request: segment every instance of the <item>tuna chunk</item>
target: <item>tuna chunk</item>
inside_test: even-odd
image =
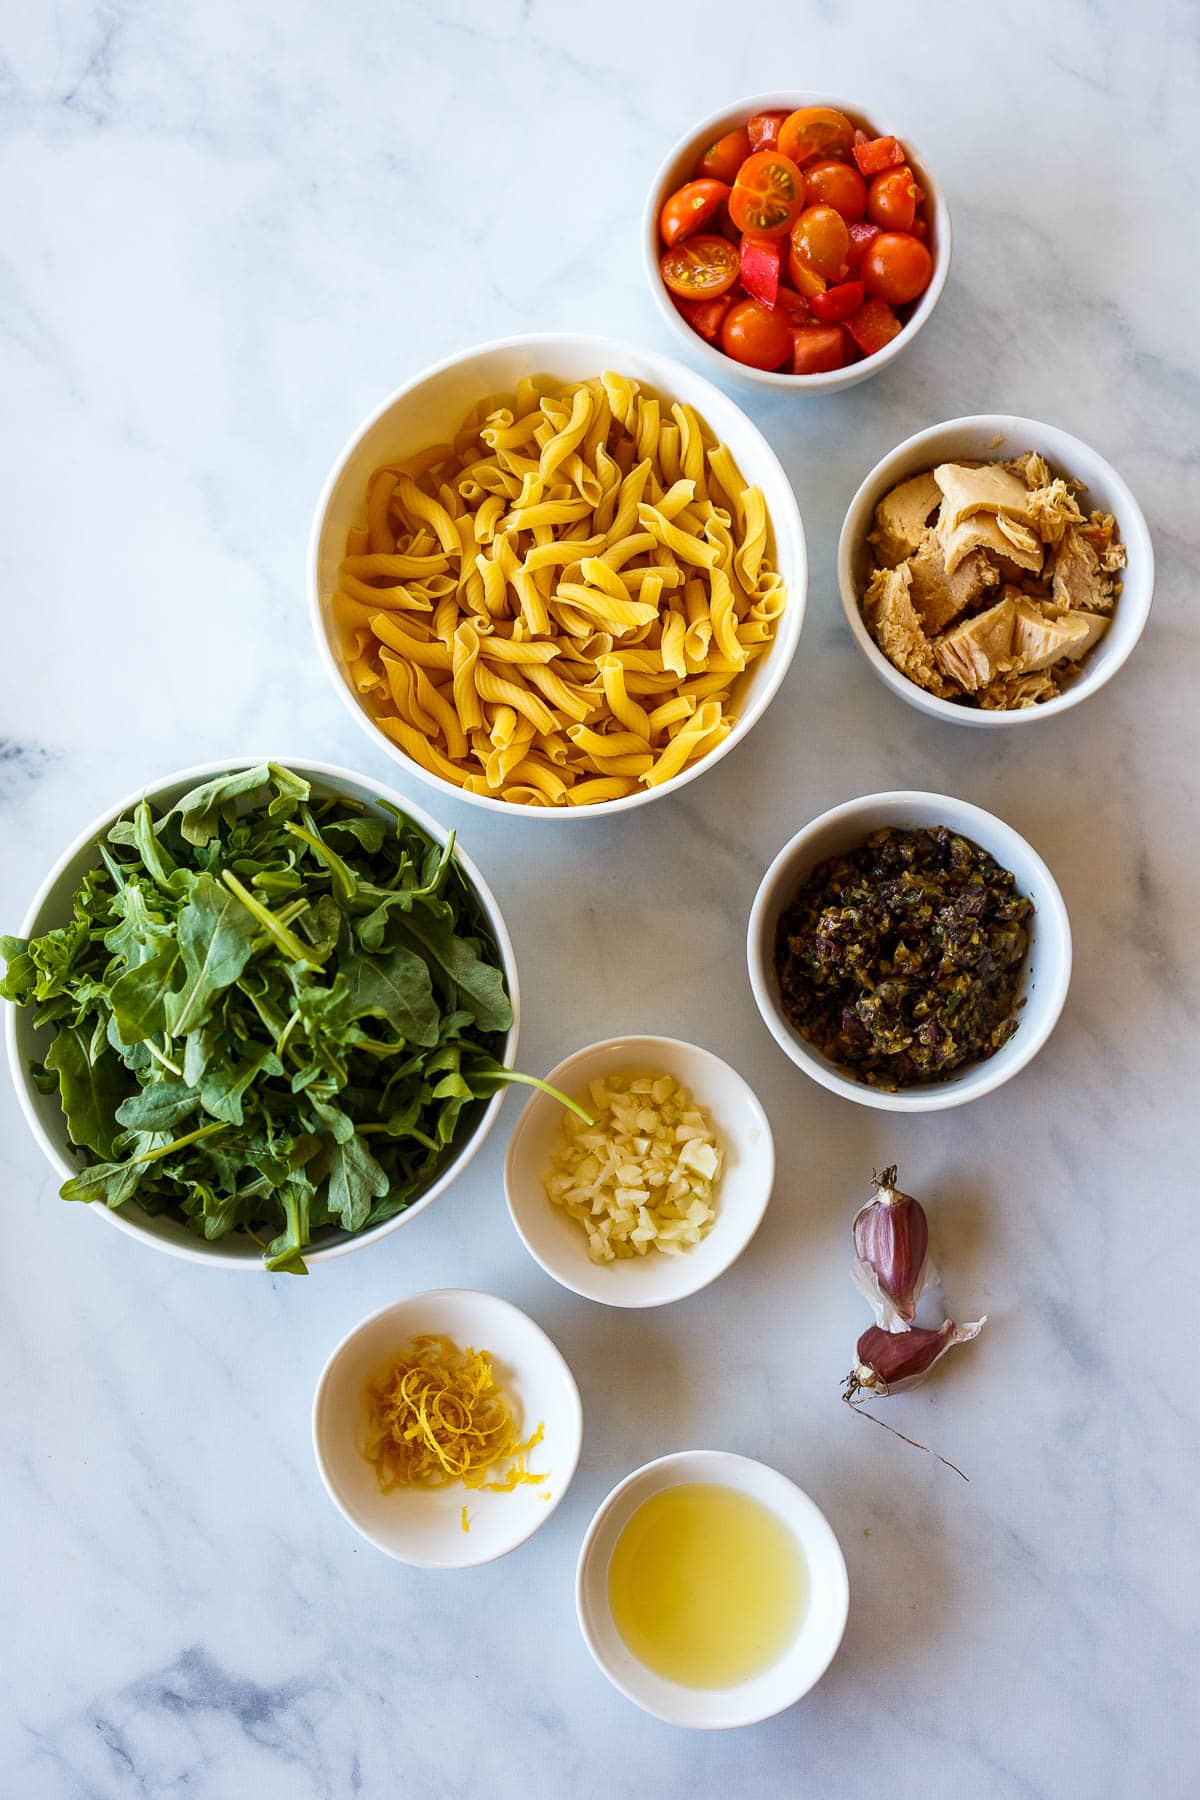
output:
[[[1107,610],[1112,607],[1117,590],[1112,573],[1104,567],[1106,544],[1097,549],[1093,533],[1086,528],[1069,528],[1058,548],[1053,564],[1052,593],[1055,602],[1064,608],[1081,608],[1093,611]]]
[[[1029,521],[1030,491],[1024,479],[1000,462],[977,467],[947,462],[935,468],[933,476],[943,496],[940,522],[950,532],[965,520],[981,513],[1005,516],[1026,525]]]
[[[873,528],[869,539],[883,566],[891,568],[902,562],[916,550],[924,534],[927,522],[940,504],[941,492],[932,474],[925,472],[893,488],[876,507]]]
[[[1012,670],[1012,642],[1017,603],[1008,596],[994,606],[962,623],[936,643],[933,648],[937,666],[964,690],[973,693],[1000,675]]]
[[[892,569],[878,569],[872,578],[864,598],[864,611],[872,635],[892,664],[917,684],[942,697],[954,693],[938,672],[932,648],[925,635],[911,598],[912,575],[908,565]]]
[[[968,553],[948,577],[937,531],[927,527],[916,552],[907,560],[911,575],[911,598],[927,636],[937,636],[998,581],[997,571],[982,550]]]
[[[1060,612],[1023,598],[1016,605],[1012,642],[1015,673],[1026,674],[1050,667],[1063,659],[1078,660],[1097,642],[1107,628],[1109,621],[1098,614],[1082,612]]]
[[[1027,573],[1041,574],[1043,555],[1041,541],[1029,528],[1007,517],[1000,518],[993,514],[981,513],[967,518],[954,527],[949,527],[941,517],[936,528],[947,573],[952,576],[971,551],[982,549],[1006,558]]]

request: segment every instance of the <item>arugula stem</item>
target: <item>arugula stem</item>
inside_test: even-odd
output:
[[[231,1129],[226,1121],[215,1121],[183,1135],[160,1147],[144,1152],[131,1160],[136,1163],[150,1162],[161,1159],[193,1143],[210,1137],[219,1132]]]
[[[313,967],[321,967],[323,959],[277,919],[270,909],[261,904],[230,870],[223,869],[222,879],[233,894],[260,923],[286,955],[293,960],[303,962]]]
[[[550,1084],[538,1078],[515,1071],[497,1069],[487,1071],[486,1078],[501,1083],[511,1083],[527,1085],[536,1089],[556,1100],[582,1120],[587,1126],[594,1126],[596,1120],[579,1104]]]
[[[182,1079],[182,1068],[156,1047],[152,1040],[148,1038],[142,1040],[149,1053],[163,1066],[178,1078]]]

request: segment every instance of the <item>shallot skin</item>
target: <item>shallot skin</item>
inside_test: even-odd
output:
[[[977,1321],[960,1326],[948,1319],[937,1331],[915,1327],[903,1333],[891,1333],[878,1326],[869,1327],[861,1336],[856,1347],[857,1365],[847,1381],[848,1397],[859,1390],[867,1390],[880,1397],[904,1391],[919,1384],[938,1360],[953,1346],[976,1339],[986,1321],[985,1315]]]

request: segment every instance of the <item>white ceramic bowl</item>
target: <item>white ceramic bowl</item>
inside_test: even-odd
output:
[[[880,680],[909,704],[932,716],[955,724],[984,728],[1030,725],[1072,708],[1103,686],[1126,661],[1140,638],[1150,615],[1154,585],[1153,550],[1144,515],[1128,486],[1106,460],[1080,440],[1055,427],[1034,420],[999,414],[967,416],[930,427],[906,439],[875,466],[852,499],[841,530],[838,551],[838,580],[843,608],[854,639]],[[859,599],[867,584],[873,561],[867,541],[877,503],[898,483],[947,460],[1013,458],[1031,449],[1042,454],[1055,472],[1085,483],[1084,509],[1113,512],[1129,559],[1109,630],[1086,658],[1079,674],[1059,696],[1034,706],[1007,711],[994,711],[952,702],[929,693],[899,671],[874,642],[862,615]]]
[[[197,784],[266,759],[234,757],[189,768],[151,782],[124,797],[86,828],[63,853],[38,889],[23,921],[20,936],[33,938],[69,919],[72,896],[83,873],[98,863],[96,847],[116,820],[145,798],[158,810],[166,809]],[[31,1009],[8,1006],[5,1027],[8,1059],[17,1095],[31,1131],[62,1181],[78,1173],[82,1163],[70,1142],[57,1094],[41,1094],[31,1080],[29,1061],[42,1059],[52,1037],[49,1030],[34,1031]],[[207,1243],[177,1221],[146,1215],[134,1200],[115,1210],[94,1202],[87,1210],[130,1236],[176,1256],[207,1265],[262,1271],[262,1253],[254,1241],[238,1239]],[[358,1234],[324,1233],[303,1255],[308,1266],[344,1255],[386,1237],[424,1210],[461,1174],[488,1134],[504,1099],[503,1089],[467,1119],[461,1144],[433,1183],[406,1211]],[[370,778],[336,766],[304,759],[275,757],[326,793],[342,794],[382,813],[381,801],[396,806],[439,843],[445,843],[448,831],[403,794]],[[498,948],[513,1011],[513,1022],[500,1058],[507,1067],[515,1066],[519,1021],[519,990],[514,949],[497,903],[476,865],[456,844],[456,858],[478,899]]]
[[[862,1105],[893,1112],[922,1113],[958,1106],[996,1090],[1024,1068],[1048,1039],[1061,1012],[1069,986],[1072,956],[1070,927],[1062,896],[1047,866],[1026,840],[999,818],[975,806],[948,796],[917,792],[895,792],[862,796],[821,814],[784,845],[764,875],[753,904],[748,924],[747,953],[750,979],[759,1012],[778,1045],[800,1069],[831,1092]],[[814,866],[862,843],[872,831],[885,827],[910,828],[945,826],[978,844],[1015,876],[1019,891],[1034,901],[1029,948],[1022,976],[1018,1030],[991,1059],[966,1066],[935,1085],[883,1092],[851,1077],[800,1035],[788,1021],[781,1006],[774,964],[774,949],[778,919]]]
[[[574,1054],[551,1071],[548,1082],[586,1105],[589,1081],[620,1072],[662,1072],[677,1078],[711,1114],[726,1157],[717,1192],[717,1217],[705,1239],[678,1258],[651,1250],[647,1255],[597,1266],[588,1257],[586,1236],[579,1224],[547,1198],[541,1179],[562,1137],[561,1104],[535,1090],[518,1120],[511,1137],[505,1162],[505,1187],[511,1219],[528,1251],[550,1276],[575,1293],[608,1305],[635,1308],[663,1305],[699,1291],[718,1278],[746,1249],[760,1223],[773,1187],[775,1159],[771,1126],[756,1096],[740,1075],[710,1051],[675,1039],[635,1035],[596,1043]]]
[[[710,768],[747,735],[778,690],[795,654],[805,610],[807,568],[804,529],[792,485],[765,438],[729,397],[694,372],[662,355],[609,337],[535,333],[471,348],[421,373],[390,395],[358,428],[332,468],[317,503],[309,549],[309,601],[318,649],[337,692],[376,747],[421,781],[451,798],[514,818],[543,822],[578,821],[632,809],[673,793]],[[468,409],[486,395],[512,391],[521,377],[541,374],[578,382],[609,369],[634,378],[665,400],[692,404],[713,434],[729,446],[746,481],[763,489],[771,525],[770,548],[788,589],[788,603],[769,650],[755,661],[737,686],[738,720],[723,744],[668,782],[623,798],[583,807],[529,807],[471,793],[425,770],[379,729],[349,679],[330,608],[349,527],[365,522],[365,490],[369,475],[379,466],[454,435]]]
[[[582,1546],[577,1570],[576,1605],[581,1631],[596,1662],[615,1687],[644,1710],[670,1723],[700,1729],[721,1729],[751,1724],[780,1712],[803,1697],[821,1679],[839,1649],[848,1616],[849,1590],[845,1562],[835,1534],[816,1504],[784,1475],[757,1461],[722,1451],[698,1450],[672,1454],[642,1466],[614,1488],[594,1516]],[[635,1512],[654,1494],[683,1483],[712,1483],[733,1487],[770,1508],[794,1534],[807,1567],[809,1594],[797,1636],[776,1661],[756,1677],[726,1689],[694,1689],[669,1681],[648,1668],[627,1647],[613,1619],[608,1598],[608,1570],[619,1536]]]
[[[699,361],[714,381],[731,381],[803,395],[831,392],[853,386],[883,371],[916,339],[937,306],[949,273],[952,250],[951,220],[945,196],[911,138],[904,130],[868,117],[859,107],[829,94],[788,91],[754,96],[719,110],[691,129],[670,149],[649,189],[642,224],[643,261],[650,290],[662,316],[686,352]],[[761,371],[742,365],[705,340],[687,324],[671,300],[660,273],[659,215],[668,196],[692,177],[697,161],[709,145],[759,111],[795,110],[812,104],[836,108],[873,135],[895,135],[904,147],[909,165],[926,194],[934,267],[929,286],[915,304],[903,330],[881,351],[841,370],[800,376],[784,371]]]
[[[313,1404],[312,1435],[318,1468],[332,1500],[355,1529],[374,1546],[401,1562],[430,1569],[456,1569],[493,1561],[525,1542],[551,1515],[571,1484],[582,1443],[582,1415],[578,1389],[564,1358],[539,1326],[506,1300],[476,1291],[443,1289],[419,1294],[381,1309],[354,1328],[333,1351],[320,1377]],[[545,1482],[519,1485],[507,1493],[465,1489],[459,1482],[441,1489],[408,1488],[382,1492],[374,1467],[362,1453],[369,1414],[366,1387],[416,1335],[445,1334],[459,1346],[489,1352],[500,1387],[517,1410],[522,1439],[543,1425],[544,1439],[526,1455],[529,1472],[546,1472]],[[467,1506],[469,1530],[462,1530],[462,1506]]]

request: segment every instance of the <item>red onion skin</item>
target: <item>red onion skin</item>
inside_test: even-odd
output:
[[[955,1344],[969,1341],[977,1335],[985,1320],[961,1327],[948,1319],[938,1331],[916,1327],[904,1333],[892,1334],[874,1325],[862,1334],[856,1347],[858,1366],[854,1374],[858,1385],[881,1394],[899,1392],[920,1382],[940,1357]]]
[[[881,1197],[897,1191],[889,1188],[881,1190],[881,1196],[860,1209],[853,1223],[853,1239],[857,1256],[874,1273],[882,1292],[892,1304],[900,1320],[911,1326],[921,1290],[921,1278],[928,1246],[928,1224],[924,1209],[915,1198],[897,1193],[894,1200]]]

